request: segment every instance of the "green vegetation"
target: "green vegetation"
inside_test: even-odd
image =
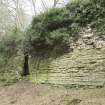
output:
[[[66,105],[77,105],[82,101],[79,99],[74,99],[70,101],[70,99]]]
[[[98,32],[96,33],[100,33],[101,31],[101,35],[104,34],[104,27],[105,27],[103,23],[104,23],[105,5],[104,0],[98,1],[100,0],[87,0],[89,1],[83,0],[84,1],[79,0],[75,0],[71,2],[65,7],[61,8],[56,8],[50,9],[44,13],[35,17],[33,20],[31,25],[27,31],[26,36],[25,46],[26,48],[30,53],[31,54],[37,56],[47,55],[47,56],[53,52],[53,54],[60,54],[60,52],[68,51],[69,47],[69,38],[71,37],[75,38],[74,39],[79,37],[78,32],[80,32],[81,28],[82,28],[90,24],[91,28],[92,28]]]
[[[103,0],[74,0],[68,4],[64,7],[60,8],[54,8],[50,9],[44,13],[37,16],[33,18],[33,20],[31,24],[28,28],[24,33],[17,29],[15,29],[11,32],[9,32],[7,36],[3,37],[0,41],[0,56],[1,54],[0,61],[0,73],[1,77],[0,81],[5,81],[18,80],[21,78],[21,74],[23,65],[23,59],[24,52],[28,52],[29,55],[34,59],[36,58],[41,59],[53,57],[56,57],[65,53],[69,52],[70,46],[70,37],[72,37],[75,41],[79,36],[78,32],[79,33],[84,26],[90,25],[91,28],[96,31],[97,34],[101,36],[105,34],[105,29],[104,31],[105,25],[105,1]],[[10,77],[7,77],[7,73],[8,75]],[[14,77],[11,79],[9,78]]]
[[[1,55],[0,60],[0,84],[7,85],[15,82],[21,79],[21,75],[20,75],[22,71],[23,61],[23,56],[21,48],[23,37],[24,37],[22,32],[19,30],[15,29],[11,32],[8,32],[8,35],[4,36],[0,41],[0,57]]]
[[[38,16],[33,19],[32,24],[28,30],[26,34],[25,48],[28,49],[28,50],[31,55],[38,56],[49,56],[49,54],[54,53],[54,52],[58,54],[60,52],[64,52],[69,46],[69,33],[66,27],[62,26],[67,24],[64,24],[68,22],[65,22],[67,18],[67,16],[65,16],[66,12],[64,9],[52,9],[47,12]]]
[[[95,31],[99,34],[97,35],[104,35],[105,33],[104,29],[105,25],[104,20],[105,20],[104,16],[105,12],[105,1],[103,0],[86,0],[88,1],[84,0],[80,1],[82,0],[75,0],[75,1],[67,5],[67,8],[70,12],[70,16],[72,16],[74,21],[80,25],[78,26],[82,26],[83,27],[89,24],[90,24],[91,28],[95,30],[97,30]]]
[[[37,57],[35,58],[30,60],[29,65],[30,63],[30,74],[29,78],[32,82],[37,83],[47,83],[48,81],[48,75],[50,62],[53,60],[51,58],[45,59],[47,58],[41,58]]]

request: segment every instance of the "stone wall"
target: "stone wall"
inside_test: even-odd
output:
[[[65,84],[74,85],[72,84],[77,85],[103,85],[105,81],[105,50],[101,51],[99,51],[95,49],[92,49],[88,50],[76,50],[72,53],[66,55],[59,58],[58,58],[51,63],[50,67],[51,69],[49,73],[49,82],[55,84]]]
[[[36,60],[35,63],[30,63],[32,66],[32,79],[30,79],[36,81],[34,82],[39,82],[55,84],[60,84],[68,86],[104,86],[105,82],[105,39],[104,37],[100,37],[94,34],[90,28],[86,28],[88,29],[83,29],[83,31],[79,34],[80,36],[78,40],[73,42],[73,39],[71,42],[70,46],[73,50],[73,51],[69,53],[52,60],[52,59]],[[40,61],[39,63],[37,62]]]
[[[74,85],[80,86],[84,85],[91,86],[91,85],[98,86],[103,86],[105,82],[105,42],[103,37],[103,39],[95,36],[92,32],[90,28],[83,30],[84,31],[80,33],[80,38],[76,42],[71,44],[73,49],[74,49],[73,52],[67,54],[56,59],[51,62],[49,69],[50,69],[48,73],[48,82],[53,84],[57,84]]]

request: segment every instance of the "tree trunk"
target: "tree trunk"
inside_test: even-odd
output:
[[[23,72],[23,76],[29,75],[29,63],[28,65],[29,56],[27,52],[24,56],[24,61]]]

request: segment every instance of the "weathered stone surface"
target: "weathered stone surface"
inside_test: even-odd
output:
[[[100,85],[104,85],[105,81],[105,41],[95,36],[91,31],[91,29],[88,29],[88,30],[81,32],[80,36],[81,36],[77,42],[73,43],[72,44],[73,52],[70,53],[60,57],[55,60],[52,61],[50,65],[50,70],[48,74],[49,77],[48,80],[49,83],[58,84],[62,84],[71,85],[75,84],[76,85],[93,85],[97,86]]]

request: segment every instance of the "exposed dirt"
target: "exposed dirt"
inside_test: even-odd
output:
[[[105,105],[105,88],[95,89],[67,89],[60,87],[53,87],[49,85],[37,85],[27,82],[20,82],[16,84],[11,86],[1,87],[0,88],[0,105]]]

